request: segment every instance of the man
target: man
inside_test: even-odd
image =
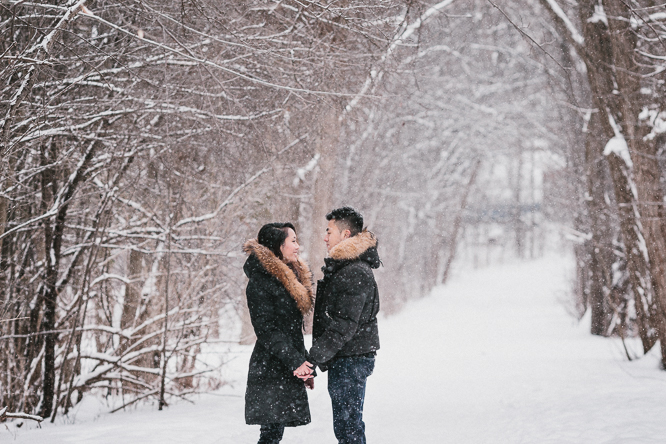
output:
[[[325,259],[324,278],[318,281],[313,326],[313,345],[309,353],[310,363],[317,365],[324,371],[328,371],[328,390],[332,401],[335,435],[340,444],[365,444],[365,425],[362,418],[367,377],[373,372],[376,352],[379,348],[377,317],[379,309],[379,293],[372,269],[378,268],[381,263],[377,251],[377,240],[371,232],[363,230],[363,216],[351,207],[344,207],[333,210],[326,217],[328,224],[324,240],[330,256]]]

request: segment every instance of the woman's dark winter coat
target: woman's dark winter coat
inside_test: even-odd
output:
[[[303,364],[308,358],[303,339],[303,317],[312,307],[312,276],[306,264],[300,261],[291,268],[254,239],[244,244],[244,251],[249,254],[243,270],[249,279],[246,291],[248,307],[257,340],[251,358],[249,367],[245,414],[247,424],[267,424],[280,423],[286,426],[295,426],[307,424],[311,421],[306,390],[303,381],[293,375],[293,371]]]
[[[365,231],[342,241],[331,250],[323,268],[324,278],[318,282],[313,324],[313,345],[310,351],[310,361],[325,370],[328,362],[337,357],[357,356],[375,352],[380,347],[377,320],[377,314],[379,310],[379,293],[372,269],[378,268],[381,263],[377,251],[377,240],[371,232]]]

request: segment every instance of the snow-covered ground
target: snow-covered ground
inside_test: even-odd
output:
[[[382,348],[378,355],[375,373],[368,381],[365,415],[369,443],[383,444],[440,443],[628,443],[662,443],[666,438],[666,372],[658,371],[658,357],[655,353],[628,363],[619,341],[589,336],[589,319],[578,324],[564,310],[572,274],[570,258],[551,257],[540,260],[460,273],[451,282],[428,297],[408,305],[402,313],[380,321]],[[0,430],[0,442],[15,442],[23,444],[106,443],[147,443],[248,444],[257,442],[258,427],[245,426],[243,416],[244,376],[251,347],[236,348],[236,358],[228,365],[227,376],[236,382],[215,393],[203,396],[194,404],[178,403],[161,412],[148,406],[113,414],[97,414],[95,408],[84,402],[71,419],[45,425],[41,428]],[[313,424],[285,431],[284,443],[335,444],[325,374],[316,379],[316,390],[310,396]],[[637,352],[640,345],[634,341],[628,345]]]

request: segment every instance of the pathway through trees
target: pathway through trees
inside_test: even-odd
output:
[[[578,323],[566,313],[572,267],[571,260],[551,257],[541,260],[461,273],[446,286],[380,323],[382,346],[375,373],[369,380],[366,410],[368,441],[375,444],[408,443],[658,443],[666,436],[666,373],[658,370],[659,358],[656,354],[628,363],[619,340],[589,336],[589,318]],[[88,419],[92,414],[80,409],[75,424],[45,424],[41,430],[18,429],[16,442],[20,444],[139,443],[251,444],[257,441],[258,428],[243,425],[243,380],[250,348],[243,347],[229,367],[229,376],[239,378],[239,382],[214,394],[206,395],[194,405],[181,403],[160,412],[146,408]],[[284,444],[302,443],[335,444],[324,374],[311,397],[313,425],[286,430]],[[627,342],[632,354],[641,351],[639,340]]]

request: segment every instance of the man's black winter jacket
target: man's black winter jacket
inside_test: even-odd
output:
[[[362,355],[374,352],[380,348],[377,321],[377,314],[380,306],[378,289],[372,270],[378,268],[381,263],[378,255],[376,238],[372,233],[365,231],[357,235],[342,241],[331,250],[330,257],[325,259],[324,278],[318,281],[313,326],[313,345],[309,354],[310,361],[326,371],[328,362],[337,357]]]

